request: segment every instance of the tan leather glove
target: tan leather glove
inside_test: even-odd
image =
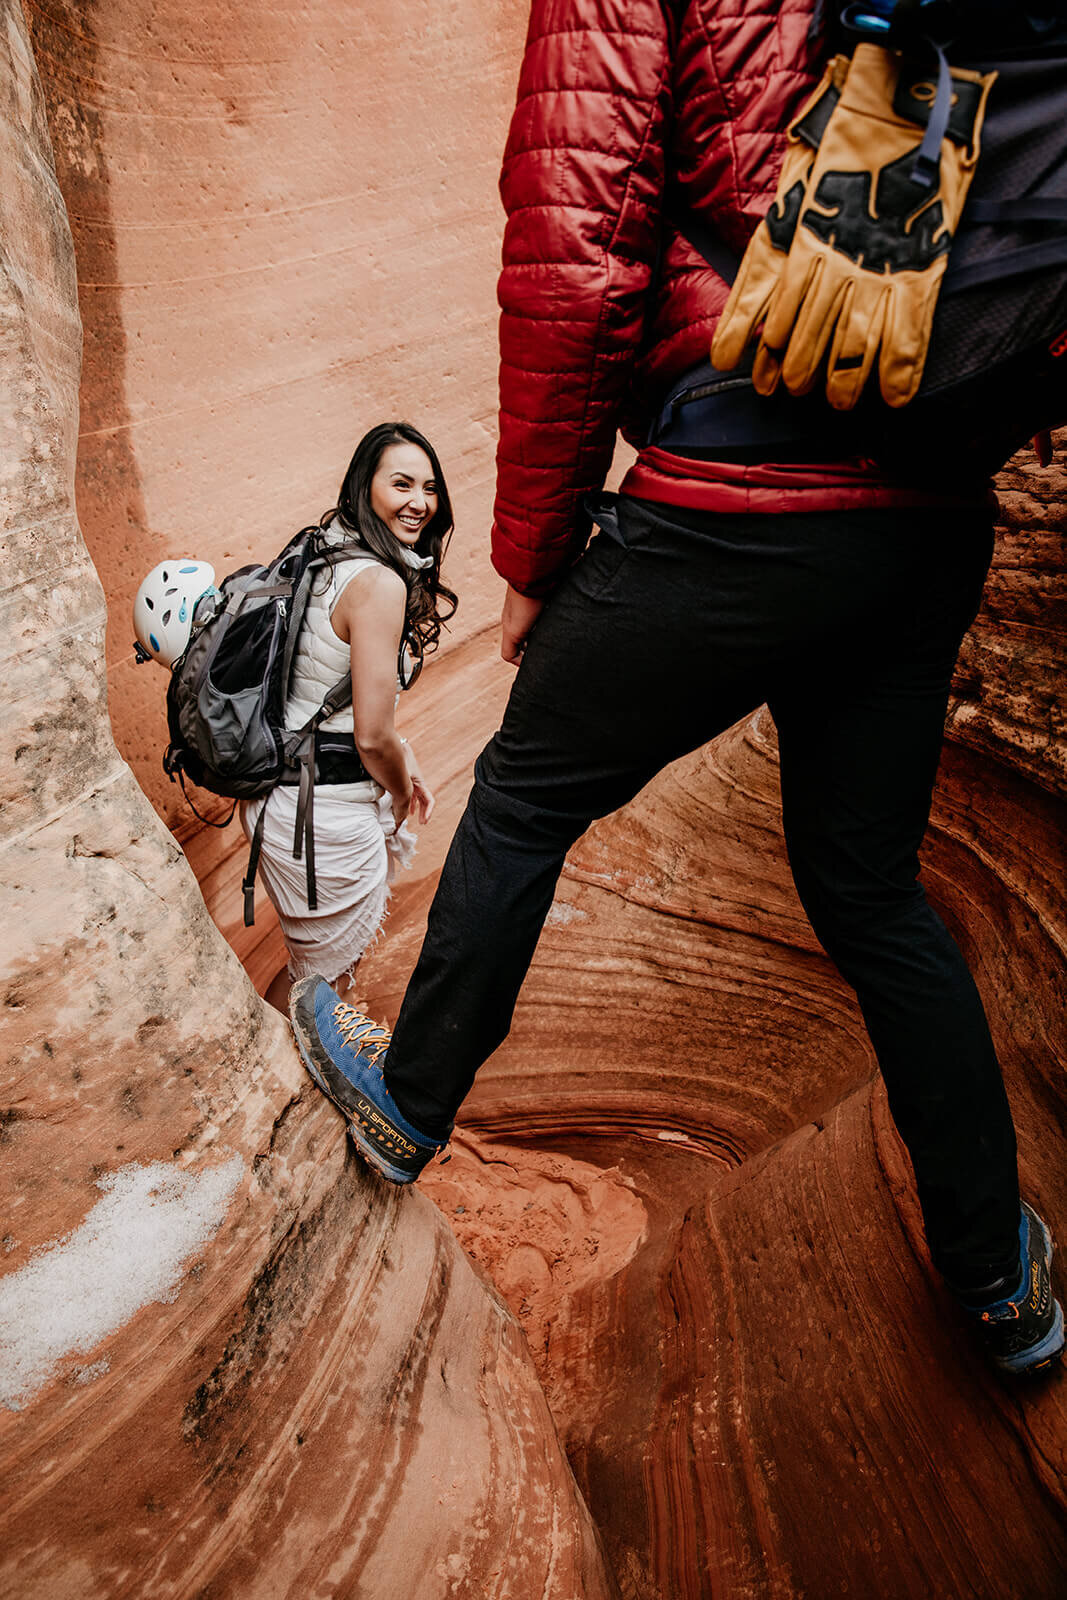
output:
[[[733,370],[764,316],[787,256],[805,196],[806,187],[816,151],[847,74],[849,57],[837,55],[828,65],[819,84],[787,130],[787,145],[774,203],[750,240],[716,330],[711,349],[711,361],[722,371]]]
[[[997,74],[952,71],[952,111],[932,183],[917,182],[917,157],[924,134],[923,113],[931,108],[936,90],[936,74],[877,45],[857,45],[844,85],[813,160],[805,200],[786,263],[767,312],[752,378],[759,393],[771,394],[780,376],[793,394],[813,389],[828,345],[826,393],[837,410],[855,406],[877,357],[881,395],[890,406],[904,406],[919,389],[936,302],[948,254],[978,158],[979,136],[989,90]]]

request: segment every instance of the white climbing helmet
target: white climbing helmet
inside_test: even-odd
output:
[[[214,587],[215,571],[209,563],[187,558],[178,558],[160,563],[144,579],[136,596],[133,613],[139,660],[152,659],[171,668],[189,643],[197,600]]]

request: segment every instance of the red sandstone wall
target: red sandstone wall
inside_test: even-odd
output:
[[[523,1322],[559,1428],[627,1600],[861,1595],[1039,1600],[1058,1592],[1064,1566],[1065,1385],[1009,1392],[981,1367],[928,1268],[903,1157],[889,1126],[853,1001],[813,943],[788,881],[778,830],[773,728],[764,716],[667,772],[628,812],[593,829],[573,853],[510,1040],[480,1078],[454,1160],[426,1184],[463,1243],[488,1269]],[[402,407],[440,442],[461,512],[452,577],[464,594],[456,650],[421,686],[411,713],[431,771],[444,776],[444,808],[385,944],[367,961],[362,986],[379,1014],[392,1016],[417,949],[419,922],[474,750],[494,723],[507,680],[478,632],[496,608],[483,545],[490,497],[497,163],[522,33],[523,5],[217,8],[204,18],[181,6],[57,4],[28,7],[77,249],[86,345],[78,503],[110,603],[109,683],[116,734],[158,807],[175,816],[157,771],[160,674],[130,666],[128,606],[139,575],[190,528],[218,543],[194,548],[224,566],[273,544],[327,501],[354,434],[383,411]],[[928,884],[974,963],[1010,1081],[1027,1188],[1064,1234],[1063,833],[1062,663],[1065,484],[1062,459],[1045,471],[1026,456],[1004,479],[1004,526],[984,611],[965,648],[926,860]],[[341,1159],[330,1112],[300,1103],[289,1117],[268,1091],[247,1139],[323,1209],[326,1261],[365,1197]],[[233,919],[241,847],[183,834],[211,906],[258,978],[269,977],[278,946],[246,944]],[[286,1322],[305,1282],[292,1262],[271,1305],[268,1379],[280,1385]],[[237,1474],[241,1390],[200,1442]],[[259,1326],[254,1303],[239,1317],[232,1267],[219,1272],[238,1352]],[[140,1004],[134,992],[113,1046],[121,1069]],[[293,1453],[291,1437],[263,1451],[283,1478]],[[44,1168],[54,1147],[43,1121],[30,1155]],[[168,1114],[141,1132],[146,1153],[169,1131]],[[160,1013],[168,1020],[183,986],[177,969]],[[71,1504],[41,1495],[42,1521]],[[435,424],[408,397],[427,394]]]
[[[0,703],[0,997],[4,1022],[0,1071],[0,1594],[7,1600],[251,1600],[316,1594],[572,1600],[609,1600],[614,1591],[517,1324],[469,1263],[426,1196],[384,1190],[346,1150],[342,1125],[307,1080],[282,1021],[263,1007],[208,917],[192,873],[114,746],[105,708],[104,596],[79,532],[73,504],[80,343],[71,239],[52,164],[45,107],[19,5],[0,0],[0,654],[6,691]]]
[[[247,851],[236,825],[221,837],[199,827],[159,767],[166,740],[161,671],[134,666],[130,612],[139,580],[165,555],[196,554],[223,572],[270,553],[331,503],[359,434],[382,418],[402,415],[426,430],[442,456],[458,519],[446,575],[463,599],[447,648],[475,636],[496,614],[499,586],[486,555],[495,442],[495,285],[500,235],[497,172],[525,24],[524,0],[466,0],[459,10],[427,0],[190,5],[184,0],[27,0],[25,8],[45,89],[59,177],[73,229],[85,339],[77,481],[79,520],[108,597],[108,691],[116,742],[155,806],[186,846],[210,905],[262,988],[284,958],[265,899],[253,935],[240,928],[238,883]],[[440,863],[473,754],[495,723],[495,701],[426,766],[443,799],[419,872]],[[431,695],[422,690],[404,710],[417,738]]]

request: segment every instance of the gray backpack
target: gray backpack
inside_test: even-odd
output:
[[[196,815],[213,826],[224,827],[231,821],[237,800],[264,796],[280,783],[299,784],[293,857],[306,856],[308,909],[317,907],[314,858],[313,799],[321,723],[351,702],[351,675],[347,674],[335,684],[313,716],[297,731],[284,728],[284,712],[296,644],[315,575],[348,553],[346,547],[326,543],[319,525],[303,529],[268,566],[250,565],[231,574],[197,603],[189,645],[173,667],[166,700],[170,740],[162,764],[173,782],[177,780]],[[203,816],[185,791],[186,781],[236,802],[224,822],[218,824]],[[247,871],[243,881],[245,926],[254,922],[254,885],[261,850],[264,815],[261,811],[253,836]],[[331,736],[331,761],[345,763],[344,778],[352,782],[367,778],[351,735]]]

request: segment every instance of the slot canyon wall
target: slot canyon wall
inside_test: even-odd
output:
[[[114,745],[108,725],[104,595],[78,530],[73,501],[80,345],[72,239],[51,162],[45,107],[20,6],[0,5],[0,387],[4,698],[2,718],[4,1095],[0,1105],[0,1595],[27,1600],[93,1600],[97,1597],[325,1595],[610,1596],[614,1591],[517,1322],[470,1265],[429,1198],[382,1189],[346,1151],[343,1129],[308,1084],[280,1018],[266,1012],[208,917],[192,872]]]
[[[571,855],[511,1037],[479,1078],[450,1162],[401,1195],[366,1175],[207,915],[204,900],[261,989],[281,948],[262,903],[253,940],[236,927],[243,841],[191,826],[159,771],[161,675],[131,663],[129,605],[142,573],[166,554],[200,554],[226,571],[329,505],[355,436],[382,414],[406,413],[440,445],[460,515],[448,574],[464,600],[451,641],[405,710],[443,805],[360,985],[375,1013],[394,1017],[473,754],[494,725],[508,681],[489,631],[497,594],[483,551],[491,491],[496,167],[522,40],[523,0],[397,6],[117,4],[0,2],[0,408],[4,566],[4,1097],[0,1105],[1,1596],[319,1596],[668,1600],[870,1596],[1045,1600],[1063,1585],[1067,1383],[1008,1388],[982,1366],[928,1265],[910,1185],[852,997],[815,945],[789,883],[778,827],[774,728],[764,712],[663,774],[627,811],[593,828]],[[924,868],[930,890],[972,960],[1006,1069],[1028,1194],[1065,1233],[1063,561],[1067,530],[1067,457],[1045,469],[1027,452],[1002,475],[999,548],[985,603],[962,656]]]

